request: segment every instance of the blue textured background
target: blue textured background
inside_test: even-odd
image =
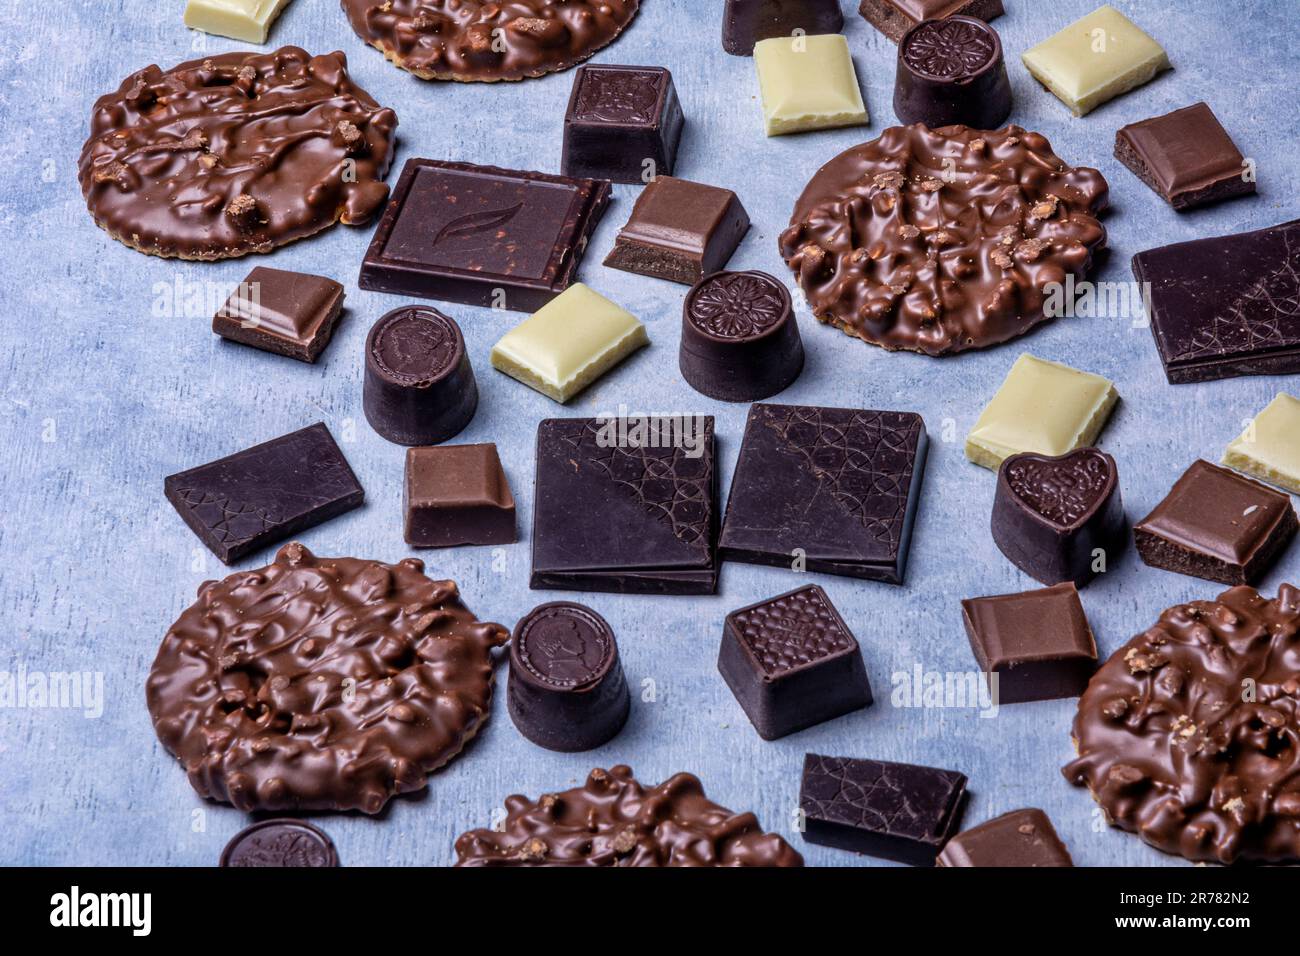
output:
[[[246,816],[199,800],[152,733],[142,691],[160,637],[205,580],[225,574],[162,497],[163,476],[323,419],[331,427],[368,493],[365,507],[301,535],[315,552],[400,560],[402,449],[374,435],[361,415],[361,347],[370,322],[402,300],[358,291],[354,281],[371,229],[341,227],[273,253],[268,264],[332,276],[347,284],[347,315],[316,367],[219,341],[209,330],[210,314],[155,316],[156,283],[238,281],[256,261],[191,264],[146,257],[108,239],[85,213],[75,169],[93,101],[136,68],[240,48],[237,42],[190,33],[181,25],[182,0],[65,0],[56,4],[0,3],[0,236],[7,263],[0,275],[0,609],[4,623],[0,670],[102,671],[107,705],[97,721],[63,710],[0,709],[0,863],[210,865]],[[716,598],[583,597],[615,626],[631,684],[654,681],[657,700],[637,703],[624,733],[596,752],[559,756],[531,746],[514,731],[498,692],[492,720],[466,754],[432,778],[426,796],[396,800],[380,818],[319,816],[348,864],[448,864],[456,834],[487,822],[509,792],[538,793],[579,784],[591,768],[627,761],[646,782],[686,769],[700,774],[711,797],[782,832],[817,866],[875,862],[807,844],[792,829],[801,759],[806,751],[927,763],[966,771],[973,794],[967,824],[1028,804],[1046,808],[1080,864],[1171,863],[1132,836],[1100,826],[1091,798],[1063,781],[1073,700],[1006,706],[991,720],[967,711],[896,709],[888,701],[894,671],[973,669],[958,600],[1037,586],[997,552],[987,528],[995,475],[965,461],[960,441],[1021,350],[1113,377],[1124,399],[1100,443],[1118,458],[1129,517],[1144,515],[1196,455],[1213,459],[1287,381],[1242,379],[1179,387],[1167,386],[1148,332],[1125,318],[1063,319],[1016,344],[944,361],[880,351],[818,325],[801,312],[808,368],[777,401],[920,411],[933,442],[905,588],[814,575],[860,638],[878,701],[874,707],[773,743],[760,741],[715,670],[724,613],[799,584],[789,571],[727,564]],[[1300,215],[1294,38],[1277,23],[1300,12],[1296,0],[1116,2],[1167,48],[1176,70],[1078,120],[1028,77],[1018,54],[1097,5],[1093,0],[1008,0],[1000,31],[1016,103],[1010,120],[1046,135],[1066,163],[1099,167],[1111,183],[1110,254],[1097,278],[1127,282],[1130,255],[1151,245],[1267,226]],[[846,28],[871,118],[871,127],[765,139],[751,59],[726,56],[719,47],[720,0],[646,0],[639,20],[596,61],[670,67],[689,121],[676,174],[737,190],[755,225],[730,265],[788,276],[775,242],[804,183],[825,160],[891,126],[895,48],[845,4]],[[559,596],[527,589],[534,428],[539,418],[629,408],[711,413],[717,417],[723,492],[728,486],[746,410],[701,398],[681,381],[675,362],[683,287],[601,267],[636,189],[616,185],[615,202],[595,236],[580,278],[646,321],[653,344],[565,409],[489,368],[489,346],[523,316],[451,305],[464,330],[483,396],[478,415],[459,441],[497,441],[519,504],[521,537],[495,569],[490,549],[424,552],[430,573],[455,578],[474,612],[509,625],[536,603]],[[396,70],[355,37],[334,0],[294,0],[269,42],[348,52],[354,78],[400,117],[398,164],[413,155],[557,171],[562,116],[573,73],[499,86],[424,83]],[[1116,128],[1206,98],[1260,174],[1260,195],[1179,216],[1111,157]],[[1216,585],[1145,567],[1131,551],[1082,595],[1103,654],[1107,655],[1173,603],[1218,594]],[[1291,549],[1264,585],[1300,578],[1300,548]],[[239,566],[266,564],[273,548]]]

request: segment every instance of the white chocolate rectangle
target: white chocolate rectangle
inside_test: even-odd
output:
[[[846,39],[841,33],[773,38],[760,41],[754,47],[754,62],[757,71],[767,136],[773,136],[811,130],[867,124],[868,118]]]
[[[1300,494],[1300,400],[1286,393],[1279,393],[1272,402],[1251,421],[1244,432],[1228,446],[1223,459],[1223,464],[1293,493]]]
[[[258,44],[265,43],[271,25],[290,0],[189,0],[184,13],[184,21],[187,27],[209,33]]]

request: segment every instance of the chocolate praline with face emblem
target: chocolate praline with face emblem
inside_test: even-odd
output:
[[[1011,91],[999,37],[996,31],[982,20],[967,16],[952,16],[939,20],[925,20],[908,30],[899,44],[893,109],[903,123],[921,122],[933,128],[959,124],[979,129],[995,129],[1005,121],[1011,110]]]

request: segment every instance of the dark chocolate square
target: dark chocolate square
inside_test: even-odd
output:
[[[324,277],[258,266],[253,269],[213,318],[213,332],[229,340],[309,363],[315,362],[329,341],[342,308],[344,289],[340,283]]]
[[[1180,211],[1228,198],[1256,193],[1254,178],[1246,180],[1243,156],[1208,105],[1200,102],[1191,106],[1122,127],[1116,134],[1115,156],[1144,182]]]
[[[816,35],[842,32],[844,22],[839,0],[726,0],[723,15],[722,45],[725,51],[733,55],[751,56],[757,42],[764,39],[793,36],[799,30],[804,35]]]
[[[932,866],[945,842],[957,830],[966,800],[966,775],[953,771],[893,762],[823,756],[809,753],[805,757],[799,803],[805,821],[805,838],[810,842],[919,866]]]
[[[408,544],[418,547],[507,544],[516,541],[515,503],[495,445],[489,443],[409,448],[407,452],[404,489],[405,539]]]
[[[1096,644],[1073,582],[1068,582],[1023,593],[962,600],[963,619],[975,659],[984,674],[997,674],[996,690],[989,686],[994,703],[1005,704],[1078,696],[1082,693],[1097,665]]]
[[[565,117],[561,171],[567,176],[588,177],[622,183],[645,184],[660,175],[672,175],[685,120],[670,72],[664,68],[589,64],[578,68]]]
[[[253,552],[361,505],[365,493],[324,423],[316,424],[198,467],[166,477],[164,487],[166,497],[203,543],[227,565]]]
[[[761,404],[751,406],[720,537],[720,552],[724,559],[792,568],[800,564],[806,570],[902,584],[922,478],[927,441],[923,420],[915,413]]]
[[[938,856],[937,865],[941,867],[973,867],[996,868],[1023,867],[1072,867],[1073,862],[1068,850],[1057,834],[1049,818],[1040,809],[1029,808],[1010,812],[953,836]]]
[[[1300,219],[1257,231],[1184,242],[1140,252],[1132,260],[1133,273],[1139,283],[1149,283],[1147,311],[1156,345],[1170,383],[1200,382],[1246,375],[1294,374],[1300,371]]]
[[[1199,459],[1180,477],[1164,500],[1134,528],[1135,544],[1142,559],[1151,566],[1227,584],[1257,584],[1297,533],[1297,515],[1289,497],[1237,473]]]
[[[711,594],[717,589],[716,531],[717,522],[715,448],[712,417],[543,420],[538,429],[531,587],[631,593]]]
[[[859,644],[820,586],[810,585],[738,610],[727,615],[718,664],[719,670],[761,737],[773,740],[870,705],[872,696]]]
[[[535,311],[569,287],[590,236],[609,202],[609,182],[415,158],[406,164],[362,263],[359,284],[362,289],[521,311]]]

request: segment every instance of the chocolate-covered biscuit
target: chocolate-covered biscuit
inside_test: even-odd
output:
[[[1095,217],[1107,202],[1107,183],[1096,169],[1070,167],[1052,153],[1047,138],[1013,125],[991,132],[955,126],[933,130],[919,124],[888,129],[877,139],[844,152],[819,170],[796,203],[790,226],[780,237],[780,251],[794,272],[817,319],[888,350],[911,350],[939,356],[997,344],[1019,336],[1046,320],[1044,306],[1049,286],[1087,273],[1094,251],[1105,244],[1105,230]]]
[[[680,772],[654,788],[637,783],[629,766],[593,770],[583,787],[541,796],[536,802],[517,794],[506,799],[507,818],[502,830],[482,829],[469,831],[456,839],[457,866],[754,867],[802,867],[803,857],[777,834],[764,833],[753,813],[736,814],[708,800],[697,777]]]
[[[247,810],[380,810],[393,795],[425,788],[427,775],[456,756],[488,717],[493,681],[492,649],[505,643],[507,632],[499,625],[477,621],[461,602],[455,582],[427,579],[420,561],[408,558],[394,565],[352,558],[317,558],[299,543],[283,546],[272,565],[201,585],[197,602],[186,610],[166,634],[147,680],[146,697],[154,728],[163,746],[180,760],[199,795]]]
[[[342,6],[356,34],[396,65],[426,80],[482,81],[519,80],[569,68],[615,40],[637,14],[641,0],[512,0],[504,3],[493,0],[461,0],[432,4],[427,0],[342,0]]]
[[[1300,858],[1300,779],[1296,772],[1300,720],[1300,588],[1283,584],[1272,601],[1245,585],[1228,590],[1215,601],[1194,601],[1167,609],[1154,626],[1133,638],[1103,665],[1080,700],[1072,731],[1079,757],[1063,769],[1071,783],[1087,786],[1113,825],[1135,833],[1157,849],[1195,861],[1297,862]]]
[[[315,56],[289,45],[272,53],[231,53],[186,62],[167,71],[151,65],[129,76],[115,92],[98,98],[79,163],[79,181],[91,215],[112,237],[141,252],[164,257],[213,260],[264,252],[322,230],[338,221],[364,225],[388,198],[388,187],[382,180],[390,165],[397,118],[351,81],[343,52]]]

